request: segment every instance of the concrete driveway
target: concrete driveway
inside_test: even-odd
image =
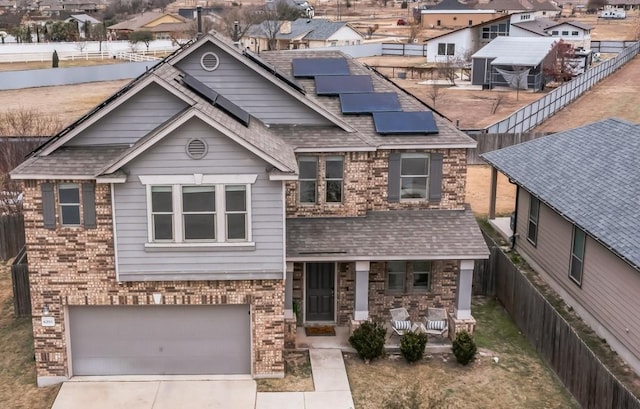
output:
[[[214,380],[192,381],[70,381],[63,384],[51,409],[177,409],[254,409],[256,398],[256,382],[252,380],[243,380],[221,381]]]

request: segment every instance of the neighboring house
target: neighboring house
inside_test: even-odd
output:
[[[455,0],[444,0],[429,9],[420,9],[420,22],[423,28],[454,28],[471,26],[494,19],[502,14],[490,9],[484,9],[480,10],[474,9],[472,5]]]
[[[544,73],[545,68],[555,66],[557,55],[556,51],[558,40],[546,37],[497,37],[487,45],[472,55],[472,84],[492,88],[496,86],[509,86],[521,89],[530,89],[536,91],[544,89],[547,79]]]
[[[503,14],[512,14],[517,13],[521,14],[521,20],[524,21],[531,19],[544,17],[551,18],[560,16],[562,9],[556,5],[554,1],[546,0],[489,0],[488,2],[484,1],[481,1],[475,4],[475,8],[479,10],[490,9]]]
[[[560,39],[571,44],[575,47],[582,47],[586,49],[590,49],[591,37],[591,31],[594,27],[575,21],[567,21],[559,22],[541,18],[525,22],[512,22],[510,32],[510,36],[515,37],[529,37],[533,35],[542,36],[548,36]]]
[[[79,37],[82,39],[86,38],[87,30],[84,26],[88,24],[88,27],[93,27],[91,26],[102,24],[102,22],[88,15],[84,14],[77,15],[72,15],[64,21],[67,22],[73,22],[77,24],[78,28]]]
[[[487,44],[493,39],[500,36],[510,36],[510,31],[509,16],[501,16],[494,19],[468,27],[460,28],[444,34],[425,40],[427,47],[427,61],[441,63],[453,60],[456,61],[465,61],[469,60],[471,55]]]
[[[316,19],[300,18],[294,21],[266,21],[252,27],[247,32],[241,39],[242,46],[256,53],[270,49],[269,43],[272,39],[276,45],[272,48],[276,50],[319,48],[334,46],[355,45],[359,44],[365,39],[364,35],[345,22],[336,22],[325,19]]]
[[[589,326],[638,373],[640,373],[640,297],[640,215],[637,208],[640,189],[636,173],[640,166],[638,147],[640,143],[640,125],[617,119],[610,119],[556,134],[481,155],[487,162],[517,185],[514,238],[515,249]],[[496,182],[495,169],[492,182]]]
[[[390,308],[406,306],[414,320],[425,315],[428,306],[448,308],[450,336],[463,329],[473,331],[475,323],[470,308],[474,261],[490,255],[471,210],[465,205],[466,155],[476,142],[411,96],[340,52],[287,51],[250,55],[208,34],[155,66],[43,145],[11,173],[12,178],[22,180],[38,385],[48,385],[79,375],[170,374],[248,374],[256,378],[284,376],[283,347],[295,344],[296,310],[301,325],[324,324],[350,326],[363,320],[388,321]]]
[[[116,35],[118,39],[126,39],[133,31],[149,31],[153,33],[155,39],[161,39],[182,38],[191,28],[193,22],[177,14],[154,12],[145,12],[135,17],[114,25],[109,26],[108,30]]]

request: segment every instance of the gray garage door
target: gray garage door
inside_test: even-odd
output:
[[[245,305],[219,306],[147,306],[69,307],[70,341],[73,375],[81,375],[220,374],[249,374],[251,366],[249,306]]]

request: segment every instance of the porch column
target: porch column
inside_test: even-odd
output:
[[[455,306],[454,311],[456,319],[461,320],[471,319],[471,305],[472,285],[474,265],[474,260],[461,260],[460,265],[460,270],[457,279],[457,286]]]
[[[490,220],[495,219],[496,198],[497,192],[497,169],[492,166],[491,169],[490,192],[489,215],[488,219]]]
[[[292,297],[293,289],[293,280],[294,262],[286,262],[285,290],[284,305],[284,319],[295,319],[293,311],[293,301]]]
[[[356,269],[355,292],[355,302],[354,321],[363,321],[369,319],[368,306],[368,297],[369,281],[370,261],[356,261],[355,271]]]

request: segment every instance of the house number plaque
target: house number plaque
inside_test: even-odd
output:
[[[55,318],[50,316],[45,316],[41,317],[41,323],[43,327],[50,327],[55,326]]]

